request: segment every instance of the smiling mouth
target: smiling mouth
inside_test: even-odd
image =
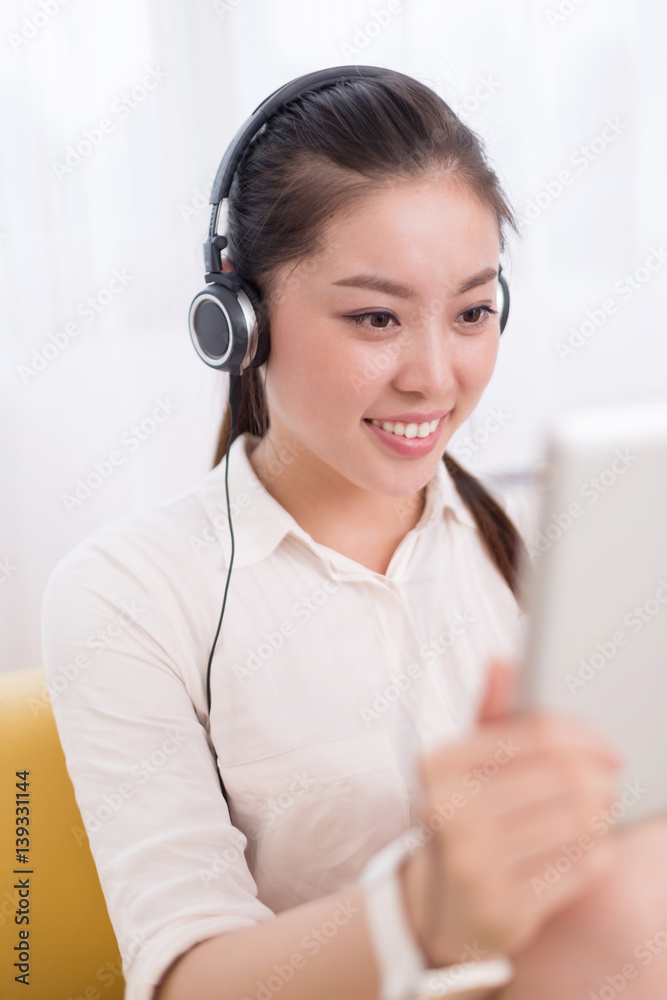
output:
[[[411,439],[418,438],[422,439],[431,436],[437,429],[444,417],[428,422],[421,423],[400,421],[382,421],[370,418],[366,419],[365,422],[370,423],[397,437]]]

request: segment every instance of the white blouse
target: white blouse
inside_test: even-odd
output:
[[[247,455],[259,440],[246,432],[231,443],[228,478],[235,550],[225,612],[211,667],[211,722],[207,720],[206,669],[220,614],[230,556],[224,460],[192,492],[94,531],[59,562],[48,580],[41,611],[44,666],[55,718],[85,829],[72,832],[81,841],[87,833],[121,954],[128,1000],[150,1000],[167,966],[194,944],[225,931],[248,926],[356,881],[363,866],[380,848],[419,821],[420,793],[414,759],[438,744],[463,737],[474,724],[490,656],[517,656],[525,618],[486,550],[473,519],[441,460],[427,488],[425,509],[418,524],[402,538],[384,576],[312,539],[259,482]],[[525,537],[537,510],[537,494],[496,495]],[[230,800],[231,816],[220,788],[214,754]]]

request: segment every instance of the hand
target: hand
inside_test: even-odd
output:
[[[463,740],[419,757],[419,769],[424,793],[423,822],[432,835],[402,866],[400,872],[409,923],[433,967],[459,963],[476,947],[479,957],[516,952],[526,945],[551,915],[566,905],[608,868],[613,852],[607,839],[598,839],[547,893],[536,893],[530,880],[543,878],[546,865],[554,862],[565,849],[587,831],[594,813],[612,807],[618,757],[600,734],[572,719],[550,713],[512,711],[514,670],[506,662],[492,661],[475,731]]]

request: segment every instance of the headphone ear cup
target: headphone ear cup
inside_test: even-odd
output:
[[[247,347],[247,333],[246,316],[234,289],[216,282],[210,284],[193,298],[189,313],[189,325],[190,335],[195,349],[204,362],[212,368],[237,374],[245,356]]]
[[[500,334],[502,335],[506,325],[509,313],[510,305],[510,297],[508,284],[502,272],[502,266],[500,266],[498,277],[500,295],[502,302],[500,313]]]
[[[261,293],[255,284],[246,279],[239,279],[241,288],[245,293],[251,305],[255,315],[255,320],[257,327],[257,339],[256,348],[248,367],[259,367],[267,360],[270,350],[270,338],[268,329],[260,330],[259,318],[262,301]]]

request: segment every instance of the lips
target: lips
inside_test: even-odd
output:
[[[405,457],[420,457],[429,453],[436,445],[440,438],[441,428],[449,416],[446,414],[438,420],[436,429],[423,438],[416,437],[408,438],[402,435],[396,435],[391,431],[387,431],[373,423],[371,419],[364,419],[364,421],[377,440],[394,452]]]
[[[386,422],[398,423],[398,422],[406,424],[411,423],[430,423],[446,415],[450,411],[434,411],[429,413],[402,414],[391,416],[374,416],[371,418],[363,418],[367,420],[377,420],[381,423]]]

